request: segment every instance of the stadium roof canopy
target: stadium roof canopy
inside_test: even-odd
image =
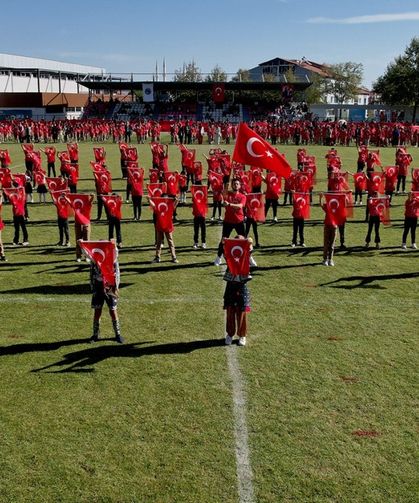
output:
[[[75,74],[79,75],[96,74],[102,75],[107,71],[103,68],[57,61],[52,60],[15,55],[0,53],[0,70],[41,70],[45,72]]]

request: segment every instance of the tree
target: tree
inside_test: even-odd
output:
[[[324,103],[325,99],[325,90],[326,82],[325,78],[313,73],[310,78],[311,82],[310,86],[306,89],[297,93],[295,97],[297,101],[305,101],[308,105],[315,104]]]
[[[201,72],[199,68],[193,59],[190,63],[184,63],[182,68],[175,70],[175,75],[174,80],[178,82],[202,82],[202,76]]]
[[[245,69],[239,69],[236,74],[231,80],[234,82],[244,82],[249,81],[251,80],[249,70]]]
[[[227,79],[227,74],[224,70],[223,71],[219,65],[216,65],[207,76],[205,79],[206,82],[225,82]]]
[[[373,86],[374,92],[380,94],[383,102],[392,105],[397,105],[412,106],[412,122],[415,122],[417,110],[419,103],[419,38],[415,37],[407,47],[404,54],[396,58],[393,62],[388,65],[385,73],[377,79]]]
[[[331,76],[332,77],[325,82],[325,89],[326,93],[334,95],[338,103],[341,104],[351,99],[355,99],[359,93],[358,91],[362,82],[363,72],[363,67],[361,63],[345,62],[329,66],[329,71]]]

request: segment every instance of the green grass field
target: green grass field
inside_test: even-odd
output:
[[[212,265],[222,227],[208,224],[208,250],[193,250],[191,208],[180,208],[175,236],[179,265],[172,264],[166,246],[160,264],[152,264],[154,235],[150,210],[144,205],[141,223],[132,221],[131,205],[123,204],[123,246],[120,256],[122,286],[119,309],[125,345],[114,344],[110,318],[105,312],[101,328],[104,340],[94,345],[86,343],[92,332],[88,265],[76,263],[74,250],[53,246],[59,240],[54,206],[30,204],[29,248],[12,248],[11,206],[2,207],[6,226],[3,235],[8,263],[0,263],[0,380],[0,502],[239,502],[232,386],[234,381],[228,366],[229,351],[236,354],[247,399],[242,405],[246,415],[255,502],[417,502],[419,485],[418,472],[418,250],[400,250],[405,197],[397,196],[391,209],[392,226],[381,228],[382,250],[365,249],[365,207],[356,207],[346,230],[347,251],[336,251],[334,268],[322,266],[323,213],[316,203],[305,231],[307,248],[291,249],[291,207],[279,208],[279,223],[260,226],[261,247],[254,255],[259,267],[253,273],[249,339],[247,348],[224,347],[223,271]],[[93,159],[92,144],[80,144],[81,192],[93,189],[93,179],[88,162]],[[118,146],[106,144],[108,164],[115,177],[114,188],[123,191],[126,183],[120,179]],[[318,160],[318,190],[325,189],[325,147],[307,147]],[[355,170],[356,148],[338,147],[345,170]],[[93,222],[92,239],[107,239],[107,223]],[[23,155],[19,145],[8,145],[14,166],[23,166]],[[150,146],[139,145],[140,159],[147,172],[151,164]],[[170,169],[180,169],[180,156],[175,145],[170,147]],[[393,164],[394,148],[382,149],[382,164]],[[294,166],[297,147],[279,146]],[[208,153],[209,145],[196,146],[198,160]],[[419,153],[411,148],[415,166],[419,166]]]

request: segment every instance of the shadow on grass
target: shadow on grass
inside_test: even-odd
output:
[[[213,339],[211,340],[203,340],[175,343],[159,344],[143,347],[146,344],[152,343],[153,341],[120,345],[115,344],[102,346],[95,345],[83,350],[66,354],[62,360],[40,368],[31,370],[31,372],[65,373],[72,372],[95,372],[93,366],[105,360],[112,358],[136,358],[155,355],[186,354],[193,351],[212,348],[225,345],[224,339]],[[59,370],[48,370],[48,369],[64,367]]]
[[[27,294],[54,295],[82,295],[91,294],[90,285],[87,283],[81,283],[83,284],[69,285],[64,284],[62,285],[50,285],[36,286],[17,289],[12,290],[3,290],[1,294],[17,294],[15,295]],[[120,289],[127,287],[132,285],[134,283],[120,283]]]
[[[317,285],[321,287],[327,286],[326,287],[346,289],[364,288],[379,289],[383,289],[387,288],[379,284],[373,285],[372,283],[376,281],[395,280],[399,280],[417,278],[419,277],[419,272],[414,272],[410,273],[404,273],[392,274],[376,276],[372,275],[368,276],[355,276],[343,277],[336,280],[321,284]],[[358,282],[351,285],[340,285],[341,282]]]

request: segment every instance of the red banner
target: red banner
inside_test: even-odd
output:
[[[207,186],[201,185],[192,185],[191,188],[192,201],[193,205],[192,211],[194,216],[201,216],[205,217],[208,211],[208,199]]]
[[[70,193],[66,195],[66,196],[69,201],[74,212],[75,219],[76,223],[83,225],[90,225],[90,217],[92,205],[93,196],[89,194],[78,194]]]
[[[103,278],[104,287],[107,288],[116,286],[116,277],[114,264],[117,256],[115,243],[113,240],[109,241],[87,241],[79,240],[78,242],[84,253],[89,257],[91,261],[95,263],[99,269]]]
[[[326,212],[328,219],[332,225],[337,225],[335,226],[343,225],[346,221],[347,214],[346,211],[346,197],[345,193],[327,193],[324,194],[326,201]]]
[[[230,239],[228,238],[224,240],[224,254],[227,266],[232,275],[248,276],[250,272],[250,265],[249,261],[250,257],[250,242],[246,239]]]
[[[143,168],[138,168],[128,167],[128,181],[131,186],[131,191],[134,196],[143,195],[143,182],[144,172]]]
[[[215,103],[220,104],[224,103],[225,99],[225,87],[224,83],[214,83],[212,87],[212,98],[214,102]]]
[[[118,195],[101,195],[102,199],[107,210],[108,210],[108,214],[120,220],[122,219],[121,208],[122,204],[122,200],[120,196]]]
[[[305,220],[310,218],[310,193],[293,192],[293,217],[303,219]]]
[[[236,143],[233,155],[233,160],[242,163],[255,166],[275,172],[280,176],[287,178],[291,173],[291,167],[283,155],[280,153],[260,136],[248,127],[245,123],[241,123],[239,127]]]
[[[96,184],[96,189],[98,194],[108,194],[112,192],[112,179],[111,174],[108,170],[103,170],[99,172],[94,171],[94,175]]]
[[[173,224],[174,200],[170,198],[162,197],[153,197],[150,201],[154,212],[156,216],[156,227],[158,231],[165,232],[173,232]]]
[[[265,222],[264,194],[260,193],[247,193],[246,196],[246,209],[245,211],[247,216],[257,222],[261,223]]]

